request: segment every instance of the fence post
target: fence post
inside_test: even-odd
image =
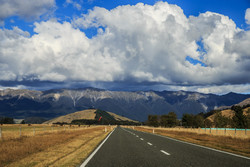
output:
[[[225,127],[224,134],[225,136],[226,134],[226,129]]]
[[[22,128],[20,126],[19,131],[19,135],[21,138],[21,132]]]
[[[107,128],[105,126],[105,132],[107,132]]]
[[[153,128],[153,135],[155,133]]]
[[[36,131],[35,130],[35,126],[33,129],[33,135],[35,136]]]
[[[2,128],[0,126],[0,141],[2,138]]]

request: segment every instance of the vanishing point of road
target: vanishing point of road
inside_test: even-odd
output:
[[[250,167],[250,158],[239,156],[232,154],[191,144],[161,136],[142,132],[124,128],[118,126],[88,158],[81,166],[92,167],[142,167],[185,167],[183,166],[193,167]]]

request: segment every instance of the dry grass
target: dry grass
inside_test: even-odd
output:
[[[87,126],[83,126],[79,127],[75,125],[70,126],[68,125],[62,126],[56,125],[38,124],[40,125],[35,124],[31,125],[23,124],[8,124],[10,125],[3,124],[5,125],[1,125],[0,127],[2,131],[2,139],[4,140],[15,139],[20,138],[20,127],[21,129],[21,135],[22,137],[27,136],[25,137],[39,135],[46,133],[51,133],[63,131],[68,131],[79,130],[80,128],[84,128]]]
[[[158,128],[146,127],[146,126],[144,127],[150,129],[151,132],[153,129],[157,130],[161,130],[161,129],[170,131],[181,132],[187,132],[199,134],[203,134],[215,136],[220,136],[236,138],[245,139],[249,139],[250,137],[250,131],[240,130],[236,130],[236,132],[235,133],[235,129],[226,129],[226,130],[223,128],[218,129],[212,128],[211,129],[209,128],[204,129],[198,128],[180,128]]]
[[[99,142],[103,140],[110,130],[108,127],[108,131],[105,134],[103,126],[95,126],[97,127],[85,128],[86,127],[77,129],[65,131],[63,130],[55,132],[44,132],[38,135],[32,136],[24,136],[20,138],[13,138],[5,139],[0,141],[0,150],[1,154],[0,159],[0,166],[75,166],[79,164],[82,160],[86,158],[91,151],[97,146]]]
[[[181,131],[170,130],[166,128],[154,128],[154,133],[185,141],[201,145],[218,149],[238,154],[250,157],[250,140],[249,138],[245,139],[241,138],[237,138],[228,136],[217,136],[206,134],[199,134],[195,132]],[[153,128],[145,127],[134,127],[135,130],[143,131],[146,132],[153,133]]]
[[[51,120],[44,122],[44,124],[51,124],[59,122],[63,122],[70,123],[74,120],[85,119],[94,120],[96,115],[96,111],[98,111],[95,109],[89,109],[81,111],[80,111],[69,114],[55,118]],[[106,112],[115,118],[117,120],[128,121],[137,122],[139,121],[135,121],[125,117],[121,116],[111,112]]]
[[[59,122],[63,122],[70,123],[74,120],[79,119],[89,119],[94,120],[96,115],[96,109],[88,109],[86,110],[80,111],[69,114],[62,116],[56,118],[48,121],[44,122],[44,124],[50,124]]]
[[[133,120],[126,117],[121,116],[111,112],[107,112],[117,120],[126,121],[136,122],[139,123],[138,121]]]
[[[235,111],[234,111],[230,109],[228,109],[220,111],[221,115],[225,117],[230,118],[232,119],[235,114]],[[216,115],[217,114],[214,114],[210,116],[206,119],[208,119],[213,122],[214,122]]]
[[[234,111],[230,109],[227,109],[220,111],[221,115],[225,117],[230,118],[232,119],[235,114],[235,111]],[[216,113],[214,113],[214,114],[208,117],[207,119],[211,120],[210,121],[214,122],[216,115]],[[243,113],[246,117],[248,115],[247,111],[250,110],[250,107],[246,107],[248,108],[243,109]],[[249,102],[250,97],[248,100]]]

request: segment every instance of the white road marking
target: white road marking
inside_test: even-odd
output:
[[[127,130],[123,128],[122,127],[123,130],[133,135],[136,135],[134,133]]]
[[[105,139],[95,150],[81,165],[80,167],[85,167],[87,164],[93,157],[96,153],[102,146],[114,131],[115,129],[105,138]]]
[[[161,152],[167,155],[171,155],[170,154],[163,150],[160,150]]]
[[[140,138],[140,140],[145,140],[142,138]]]
[[[146,143],[151,146],[152,146],[152,143],[148,142]]]
[[[187,142],[172,138],[166,136],[162,136],[157,134],[154,134],[147,132],[140,131],[140,132],[153,135],[169,139],[175,141],[187,144],[198,147],[214,151],[230,155],[237,157],[238,157],[250,160],[250,158],[248,157],[243,156],[228,152],[219,150],[212,148],[204,146],[202,146],[200,145]]]

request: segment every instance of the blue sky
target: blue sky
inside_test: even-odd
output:
[[[201,0],[190,0],[186,1],[180,0],[168,0],[166,1],[162,0],[171,4],[175,4],[179,6],[183,9],[184,13],[187,17],[191,15],[197,16],[201,13],[208,11],[219,13],[227,16],[235,22],[238,27],[245,29],[248,27],[245,21],[245,13],[246,9],[250,7],[250,1],[248,0]],[[78,0],[74,2],[81,4],[81,9],[79,10],[72,4],[66,5],[66,0],[56,0],[56,8],[54,14],[55,17],[60,19],[60,21],[70,21],[73,17],[77,17],[83,13],[87,13],[89,9],[90,10],[97,6],[105,8],[110,10],[122,5],[134,5],[138,3],[142,3],[152,5],[159,1],[157,0],[147,0],[143,1],[139,0],[111,0],[107,1],[103,0]],[[36,21],[46,20],[48,18],[36,20],[29,20],[21,18],[17,16],[7,17],[5,23],[5,28],[10,28],[13,26],[17,26],[23,29],[28,31],[32,34],[34,33],[32,24]],[[89,37],[96,33],[86,31]],[[11,22],[14,20],[14,23]]]
[[[164,1],[148,0],[144,1],[136,0],[114,0],[110,1],[98,0],[47,0],[41,1],[15,0],[11,1],[0,0],[0,56],[0,88],[14,88],[45,89],[67,87],[81,87],[90,86],[107,89],[118,90],[182,90],[221,94],[229,92],[250,93],[250,53],[248,47],[250,43],[250,0],[170,0]]]

